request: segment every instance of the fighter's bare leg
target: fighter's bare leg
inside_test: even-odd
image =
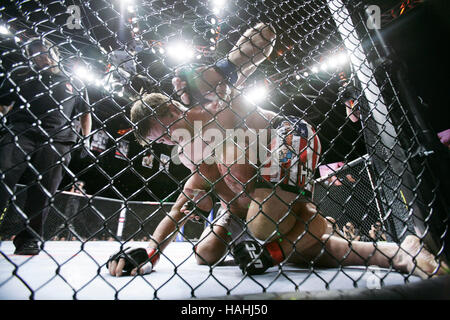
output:
[[[228,251],[228,244],[231,239],[227,234],[227,230],[223,226],[214,225],[212,228],[210,227],[205,228],[198,242],[195,246],[195,254],[196,260],[199,265],[214,265],[227,255]]]
[[[425,279],[433,275],[440,275],[445,274],[444,268],[448,268],[444,262],[438,263],[433,255],[421,245],[419,238],[413,235],[407,236],[401,244],[389,242],[375,242],[349,241],[339,236],[330,235],[325,233],[327,227],[326,222],[311,206],[304,208],[310,212],[301,216],[310,217],[308,223],[297,222],[288,234],[283,237],[280,245],[288,262],[301,263],[312,261],[318,266],[329,267],[356,265],[361,265],[365,266],[374,265],[384,268],[392,267],[401,272],[411,273]]]
[[[440,266],[445,266],[445,263],[438,263],[433,255],[420,244],[420,239],[413,235],[407,236],[401,244],[389,242],[374,242],[348,241],[338,237],[325,235],[322,239],[325,251],[316,261],[325,266],[350,265],[375,265],[386,268],[392,267],[401,272],[412,273],[424,279],[434,275],[440,275],[445,273],[444,269]]]
[[[375,242],[349,241],[339,236],[330,235],[326,233],[328,226],[325,218],[318,212],[313,204],[297,202],[291,205],[290,214],[283,214],[281,210],[286,210],[287,205],[282,205],[285,201],[277,200],[272,202],[266,201],[265,214],[261,214],[261,210],[254,208],[249,213],[250,221],[248,225],[250,230],[261,240],[274,240],[278,242],[287,261],[300,264],[314,260],[315,265],[325,267],[331,267],[355,265],[361,265],[365,266],[374,265],[384,268],[392,267],[401,272],[411,273],[424,278],[434,275],[439,275],[447,273],[444,269],[449,267],[443,262],[438,263],[433,255],[420,243],[420,239],[414,235],[407,236],[401,244],[389,242]],[[280,225],[276,226],[276,221],[281,221]],[[258,201],[254,201],[256,206]]]

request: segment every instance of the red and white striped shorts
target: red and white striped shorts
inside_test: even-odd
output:
[[[288,116],[274,122],[274,130],[271,132],[276,136],[272,136],[269,151],[271,156],[261,165],[259,179],[254,188],[265,188],[279,186],[284,190],[305,195],[309,199],[311,198],[314,182],[314,176],[319,160],[321,149],[321,144],[318,136],[313,127],[302,119],[294,116]]]

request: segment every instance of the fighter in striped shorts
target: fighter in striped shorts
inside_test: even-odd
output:
[[[262,169],[257,182],[254,188],[272,188],[277,186],[286,191],[299,194],[307,201],[311,201],[313,188],[314,174],[319,160],[321,149],[321,144],[318,136],[313,127],[308,123],[302,119],[294,116],[288,116],[284,117],[277,117],[272,123],[276,133],[272,139],[268,151],[272,154],[268,161],[266,161]]]

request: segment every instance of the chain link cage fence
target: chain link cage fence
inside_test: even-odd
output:
[[[3,1],[0,6],[1,129],[1,212],[0,224],[2,272],[0,284],[3,299],[14,297],[10,290],[16,286],[26,288],[24,298],[37,298],[57,278],[70,288],[75,299],[92,283],[101,280],[117,300],[129,284],[109,275],[107,261],[114,252],[133,245],[145,248],[150,241],[169,269],[168,280],[156,280],[158,272],[131,277],[141,279],[150,299],[162,299],[170,278],[178,278],[190,289],[187,297],[198,297],[206,280],[195,281],[180,270],[194,260],[208,264],[211,255],[221,255],[210,262],[206,279],[214,279],[228,296],[240,293],[236,288],[246,279],[258,284],[251,293],[266,292],[287,278],[286,292],[301,291],[309,278],[319,277],[325,291],[340,273],[351,279],[345,265],[362,265],[360,277],[351,281],[356,288],[382,250],[382,244],[397,246],[396,252],[380,265],[388,271],[379,279],[382,286],[388,274],[398,272],[405,284],[420,270],[423,279],[443,272],[448,253],[448,151],[439,141],[424,117],[424,105],[409,87],[405,69],[379,33],[390,24],[385,15],[397,2],[327,0],[283,1],[216,1],[198,0],[142,1],[50,1]],[[179,146],[163,136],[182,121],[200,121],[204,129],[212,123],[219,129],[273,129],[271,138],[281,142],[274,148],[270,142],[264,146],[280,161],[281,180],[265,179],[263,200],[253,182],[268,163],[207,163],[218,172],[204,169],[206,160],[175,161]],[[245,268],[233,284],[221,282],[220,271],[227,257],[236,258],[238,242],[218,233],[214,226],[223,216],[227,211],[245,234],[262,248],[280,246],[284,262],[268,264],[276,267],[276,277],[266,284]],[[197,70],[209,65],[223,80],[208,88],[208,97],[193,85],[187,87],[193,104],[176,104],[183,110],[170,125],[162,115],[167,103],[147,107],[146,97],[155,91],[181,103],[172,80],[180,76],[180,70]],[[183,196],[194,199],[187,191],[194,178],[199,176],[208,195],[214,194],[214,207],[206,209],[207,217],[202,224],[174,215]],[[84,256],[84,264],[96,270],[82,283],[61,272],[76,256]],[[42,271],[50,279],[36,285],[25,275],[38,259],[49,259],[55,265]],[[162,129],[143,144],[137,142],[141,124],[146,121]],[[320,255],[335,255],[332,278],[320,277]],[[288,272],[295,255],[301,257],[305,277],[299,281]],[[131,109],[139,102],[153,112],[150,118],[132,120]],[[68,245],[69,240],[79,247],[65,260],[54,251]],[[414,252],[397,248],[411,236],[419,238]],[[204,257],[200,248],[213,236],[221,241]],[[413,264],[403,269],[395,265],[396,254],[408,256]],[[432,252],[434,264],[428,269],[419,263],[423,252]],[[265,250],[250,251],[249,265],[261,263]],[[342,256],[332,250],[330,236],[347,249]],[[186,82],[203,83],[209,74],[198,72]],[[183,244],[183,257],[175,259],[169,248]],[[299,190],[280,190],[280,183],[290,179]],[[172,229],[162,237],[158,225],[168,219]],[[225,109],[234,112],[225,119],[239,118],[230,125],[219,116]],[[407,1],[402,10],[422,5],[422,1]],[[344,262],[352,252],[361,255],[360,261]],[[284,135],[274,123],[278,121],[290,128]],[[237,51],[246,62],[239,64],[231,59]],[[106,246],[109,252],[101,254],[89,248]],[[273,40],[265,35],[261,24],[276,35]],[[357,253],[358,247],[370,248],[370,254]],[[305,209],[305,197],[317,210]],[[245,116],[233,109],[234,105],[245,110]],[[221,70],[218,61],[229,61]],[[296,234],[293,225],[303,226]],[[193,98],[200,93],[198,106]],[[270,119],[260,110],[269,110]],[[228,92],[220,95],[223,84]],[[250,144],[242,143],[247,152]]]

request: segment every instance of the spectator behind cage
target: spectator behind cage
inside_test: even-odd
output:
[[[347,222],[343,227],[343,234],[346,239],[352,241],[359,241],[361,237],[360,238],[359,230],[356,228],[352,222]]]
[[[79,194],[86,195],[86,192],[85,187],[86,183],[84,181],[80,180],[76,182],[72,185],[72,186],[69,192]]]
[[[382,224],[381,221],[378,220],[374,223],[376,224],[371,225],[371,228],[369,232],[370,240],[377,241],[375,242],[382,241],[387,241],[386,235],[385,234],[382,228]]]
[[[1,82],[0,91],[0,105],[9,107],[1,110],[9,110],[3,118],[2,124],[6,127],[6,132],[0,141],[0,211],[6,213],[17,183],[27,169],[31,172],[31,178],[24,207],[20,208],[28,218],[27,223],[16,227],[19,231],[14,239],[15,254],[24,255],[37,255],[40,251],[38,243],[43,235],[43,226],[49,210],[49,201],[56,191],[64,174],[63,167],[69,164],[73,146],[77,139],[77,134],[72,126],[72,119],[80,118],[83,137],[90,135],[92,121],[88,106],[78,90],[74,88],[59,62],[60,55],[56,47],[48,40],[41,38],[33,38],[26,42],[22,52],[28,60],[29,66],[21,65],[7,71]]]

